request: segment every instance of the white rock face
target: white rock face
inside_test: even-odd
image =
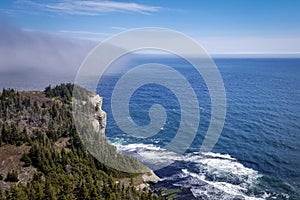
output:
[[[143,174],[142,179],[143,177],[143,181],[146,183],[156,183],[161,180],[153,171],[150,171],[150,172]]]
[[[97,94],[93,95],[95,96],[90,97],[90,102],[91,100],[92,104],[96,106],[99,102],[100,106],[99,104],[100,109],[102,106],[102,101],[103,101],[102,97],[101,97]]]
[[[106,119],[107,119],[106,112],[105,113],[102,109],[102,105],[103,99],[97,94],[95,94],[95,95],[89,98],[90,102],[95,106],[95,112],[94,117],[92,120],[92,124],[94,128],[94,130],[102,136],[105,137]],[[138,189],[142,189],[146,187],[149,188],[149,183],[156,183],[160,181],[161,180],[153,171],[149,169],[150,170],[142,175],[142,179],[143,183],[139,184],[137,187]]]
[[[95,107],[95,113],[93,121],[92,119],[92,124],[94,128],[95,131],[100,133],[101,136],[105,137],[106,119],[106,111],[105,113],[102,109],[102,105],[103,99],[97,94],[93,95],[95,96],[90,97],[91,104],[92,103]]]

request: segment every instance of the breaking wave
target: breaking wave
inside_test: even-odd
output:
[[[152,144],[142,144],[144,143],[128,144],[124,145],[119,139],[111,143],[117,147],[119,151],[135,157],[153,170],[160,169],[159,166],[168,164],[167,171],[173,173],[165,173],[163,169],[156,172],[162,178],[161,185],[165,182],[168,186],[170,182],[174,187],[178,187],[188,189],[195,199],[207,199],[211,200],[215,199],[256,200],[271,198],[276,197],[268,191],[264,191],[259,188],[262,176],[259,172],[245,166],[236,159],[227,154],[223,154],[210,152],[204,153],[189,153],[182,155],[177,154]]]

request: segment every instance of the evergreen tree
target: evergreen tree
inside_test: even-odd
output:
[[[18,182],[18,175],[17,171],[13,170],[10,172],[9,171],[5,180],[7,182]]]
[[[32,162],[30,156],[29,158],[28,154],[24,153],[22,156],[21,161],[24,162],[24,167],[29,167],[30,166]]]
[[[27,183],[25,187],[21,184],[17,184],[4,192],[6,199],[28,199],[32,200],[39,199],[126,199],[151,199],[156,198],[147,191],[138,191],[132,186],[114,183],[121,178],[129,178],[136,176],[135,174],[123,173],[106,166],[94,158],[86,149],[72,120],[71,101],[74,86],[71,84],[63,84],[55,87],[48,86],[43,93],[39,92],[17,92],[13,90],[4,89],[0,97],[0,146],[8,144],[17,145],[24,145],[31,146],[29,152],[24,152],[21,159],[25,167],[34,167],[36,171],[32,178]],[[115,156],[125,159],[128,166],[138,162],[128,157],[124,157],[116,152],[116,148],[110,145],[104,140],[97,139],[98,144],[103,148],[104,154],[107,155],[107,159],[115,158]],[[5,181],[18,182],[18,172],[12,171],[7,174]],[[81,100],[88,101],[88,95],[93,94],[79,87],[80,91],[78,95]],[[90,102],[85,109],[92,113],[100,110],[100,107],[96,108]],[[92,133],[93,128],[87,125],[85,130],[89,138],[98,138]],[[64,143],[58,143],[59,139],[68,140]]]
[[[57,199],[55,190],[51,183],[50,184],[47,180],[45,187],[45,193],[44,191],[45,197],[44,195],[45,200],[55,200]]]

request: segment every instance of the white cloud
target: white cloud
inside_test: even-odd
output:
[[[73,38],[84,39],[88,40],[97,41],[99,42],[113,35],[112,33],[104,32],[97,32],[89,31],[71,30],[59,30],[58,32],[54,32],[54,34],[58,34],[59,35]]]
[[[119,31],[124,31],[128,30],[128,28],[116,26],[112,26],[111,29]]]
[[[103,0],[85,0],[87,1],[79,0],[70,0],[56,1],[49,3],[39,3],[29,0],[25,1],[18,1],[18,4],[23,5],[27,5],[37,7],[43,10],[59,14],[63,13],[67,14],[76,15],[99,15],[104,13],[113,12],[132,12],[145,14],[149,14],[153,12],[157,12],[160,8],[160,7],[141,4],[130,2],[122,2]]]
[[[61,30],[58,32],[62,33],[66,33],[77,34],[81,34],[96,35],[100,35],[107,36],[111,35],[110,33],[98,32],[85,31],[73,30]]]

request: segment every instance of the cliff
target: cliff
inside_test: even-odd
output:
[[[87,110],[86,115],[79,115],[77,120],[88,118],[90,123],[82,123],[78,130],[74,123],[72,107],[72,92],[75,85],[69,84],[62,84],[54,87],[48,86],[43,92],[37,91],[29,91],[21,92],[10,89],[3,89],[0,95],[0,199],[126,199],[160,199],[149,190],[138,190],[132,185],[128,184],[123,180],[138,179],[144,184],[155,180],[148,168],[144,166],[135,159],[117,152],[115,147],[109,145],[105,137],[106,115],[102,108],[102,98],[84,89],[78,94],[80,107]],[[145,170],[144,174],[130,173],[127,170],[138,171]],[[140,180],[146,173],[153,178]],[[119,166],[124,164],[124,172],[113,166]],[[92,149],[88,151],[89,146],[94,147],[102,147]],[[84,145],[82,141],[89,141],[88,145]],[[99,154],[101,159],[95,159]],[[110,167],[104,163],[111,163]]]
[[[88,101],[90,101],[95,108],[94,118],[90,119],[93,126],[94,131],[100,135],[100,138],[104,138],[106,140],[105,136],[106,120],[106,114],[107,113],[102,110],[102,106],[103,98],[101,97],[97,94],[94,94],[90,96]],[[142,189],[146,188],[144,187],[149,187],[149,184],[157,183],[160,179],[154,172],[145,166],[144,167],[141,163],[140,166],[142,166],[136,170],[140,170],[144,173],[138,175],[135,179],[134,184],[137,188]],[[122,161],[120,158],[120,162],[122,165]],[[135,160],[134,160],[134,162],[139,162]],[[118,169],[123,169],[119,167],[118,167]]]
[[[94,105],[95,109],[94,119],[92,121],[93,126],[94,130],[94,131],[99,133],[101,137],[105,137],[106,119],[106,111],[105,113],[102,109],[102,104],[103,98],[98,95],[99,94],[94,94],[93,96],[89,98],[89,102],[90,100],[93,105]]]

